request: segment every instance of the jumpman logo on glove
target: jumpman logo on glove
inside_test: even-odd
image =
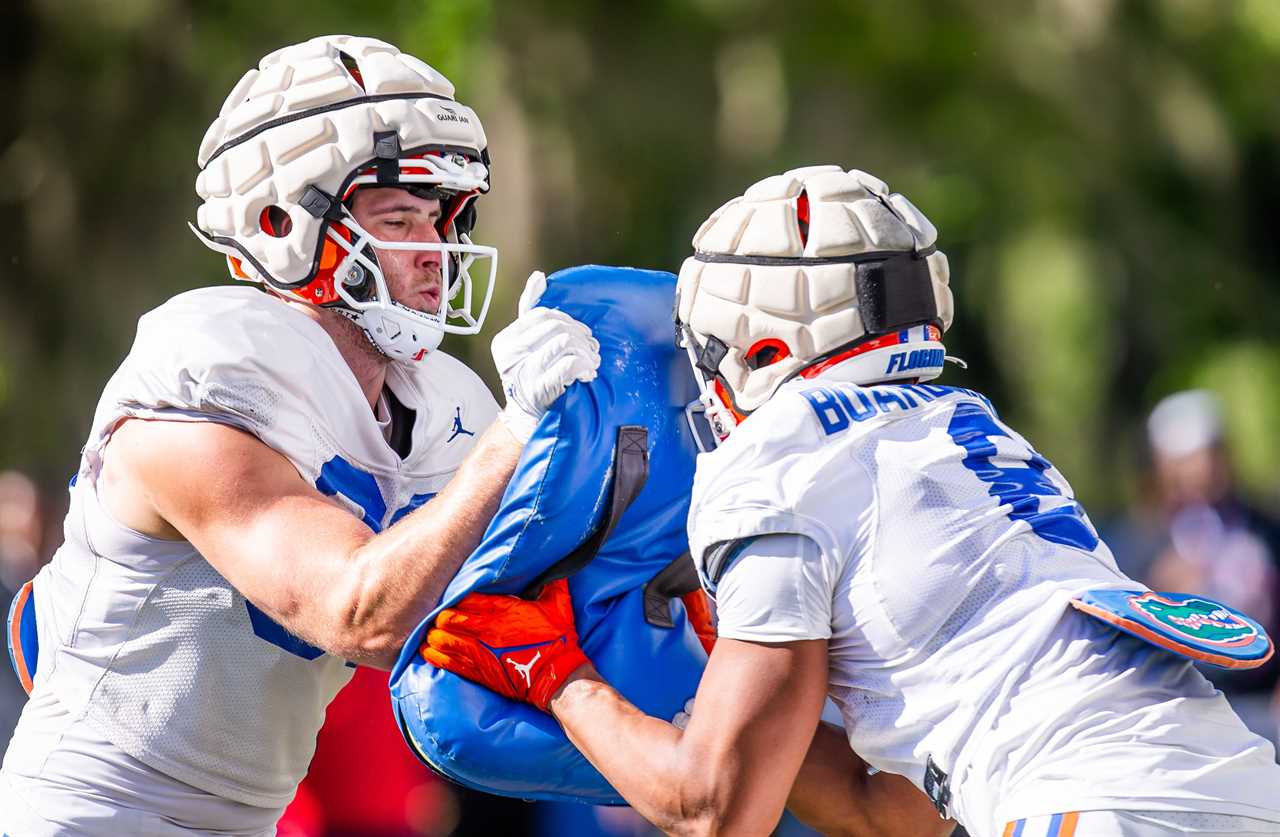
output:
[[[537,600],[529,601],[518,597],[474,593],[440,612],[419,651],[427,662],[473,681],[509,698],[529,703],[545,711],[552,696],[572,673],[589,662],[578,645],[567,581],[562,579],[548,584]]]
[[[530,673],[533,667],[542,656],[542,652],[538,651],[536,655],[526,663],[522,664],[513,659],[509,658],[505,661],[509,664],[520,674],[524,677],[526,684],[526,688],[531,688],[532,682]]]

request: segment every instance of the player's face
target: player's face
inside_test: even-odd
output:
[[[363,188],[357,189],[351,199],[350,210],[356,221],[376,238],[387,241],[437,243],[441,241],[436,225],[442,214],[439,200],[420,198],[398,188]],[[440,309],[442,294],[441,252],[429,250],[387,250],[375,248],[378,261],[393,300],[407,307],[433,314]]]

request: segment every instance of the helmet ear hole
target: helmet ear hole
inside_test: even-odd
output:
[[[292,230],[292,221],[285,209],[278,205],[272,205],[263,209],[259,218],[259,224],[262,231],[273,237],[280,238],[288,236]]]
[[[782,340],[775,338],[766,338],[755,343],[747,351],[744,356],[744,364],[752,371],[774,364],[790,356],[791,352],[788,347]]]

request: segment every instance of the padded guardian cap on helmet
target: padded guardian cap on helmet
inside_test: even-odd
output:
[[[261,282],[280,293],[341,312],[363,328],[380,351],[396,360],[421,360],[448,333],[473,334],[480,330],[492,295],[498,253],[494,248],[472,244],[469,234],[475,222],[475,199],[490,188],[487,145],[480,121],[472,110],[454,100],[454,86],[430,66],[380,40],[349,36],[323,36],[270,53],[235,86],[201,144],[196,190],[202,201],[193,230],[206,245],[226,255],[233,278]],[[441,200],[440,242],[381,241],[360,227],[345,203],[361,184],[403,188],[419,197]],[[431,313],[411,309],[392,300],[374,249],[439,251],[443,285],[439,310]],[[483,291],[473,289],[472,266],[481,258],[489,263]]]
[[[814,165],[766,178],[714,212],[693,237],[694,255],[684,261],[677,284],[676,335],[687,351],[703,393],[702,402],[715,434],[721,439],[789,379],[826,372],[842,380],[865,384],[898,380],[930,381],[941,372],[945,355],[940,335],[951,325],[953,305],[946,256],[936,249],[937,230],[911,202],[866,172]]]

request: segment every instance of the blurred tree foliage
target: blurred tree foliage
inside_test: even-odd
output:
[[[721,0],[626,2],[427,0],[362,4],[321,0],[300,4],[143,0],[18,0],[4,12],[6,115],[0,130],[0,465],[27,468],[49,484],[72,471],[98,392],[130,343],[136,316],[179,290],[226,280],[220,264],[184,228],[194,211],[195,148],[226,93],[256,58],[281,45],[335,30],[380,36],[438,66],[485,120],[494,161],[494,193],[481,201],[478,239],[496,242],[503,253],[499,302],[490,329],[505,323],[527,270],[596,262],[677,269],[698,224],[715,206],[766,174],[817,161],[869,169],[909,196],[935,221],[952,262],[958,317],[947,346],[971,364],[943,379],[988,391],[1006,416],[1067,474],[1091,508],[1114,509],[1134,498],[1144,413],[1161,396],[1186,385],[1209,385],[1225,396],[1241,471],[1256,491],[1275,497],[1280,459],[1280,242],[1266,219],[1280,194],[1280,105],[1267,81],[1280,72],[1280,5],[1267,0],[1213,3],[1196,0],[900,0],[896,3]],[[448,345],[487,372],[486,340]]]

